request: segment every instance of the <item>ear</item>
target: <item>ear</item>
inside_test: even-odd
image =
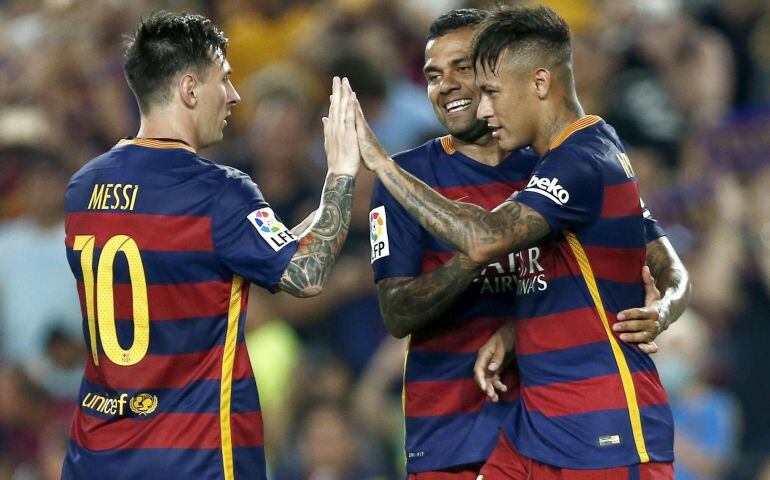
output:
[[[533,86],[536,94],[540,100],[544,100],[547,96],[552,86],[553,76],[550,70],[543,68],[538,68],[534,73],[533,81],[534,80]]]
[[[179,81],[179,88],[180,96],[182,100],[188,108],[193,108],[198,104],[197,87],[197,82],[192,74],[184,74]]]

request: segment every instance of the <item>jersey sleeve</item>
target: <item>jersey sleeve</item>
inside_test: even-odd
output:
[[[292,233],[280,220],[263,197],[257,185],[245,174],[239,174],[229,178],[219,200],[213,220],[214,244],[217,256],[222,264],[231,271],[243,277],[247,280],[271,291],[275,290],[282,275],[298,246],[296,237]]]
[[[649,243],[667,235],[663,229],[642,200],[642,210],[644,221],[646,243]]]
[[[421,227],[391,195],[378,179],[372,193],[371,210],[369,215],[371,254],[371,259],[375,281],[385,278],[403,276],[411,277],[420,276],[422,269],[422,254]]]
[[[538,165],[529,180],[525,189],[510,198],[533,209],[542,215],[551,228],[552,232],[559,232],[592,223],[599,217],[602,205],[604,181],[600,168],[592,158],[573,153],[568,150],[560,150],[549,153]]]

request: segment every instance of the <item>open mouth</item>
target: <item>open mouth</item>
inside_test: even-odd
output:
[[[472,103],[472,99],[459,99],[461,100],[456,100],[448,103],[444,106],[448,113],[453,113],[461,111],[467,109]]]

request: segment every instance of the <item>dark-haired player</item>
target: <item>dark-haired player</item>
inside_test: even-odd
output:
[[[142,111],[138,137],[121,140],[113,149],[87,163],[72,179],[66,194],[66,250],[81,298],[86,342],[90,351],[62,475],[65,480],[240,479],[265,479],[262,426],[258,396],[243,337],[249,283],[303,297],[319,294],[346,237],[349,225],[354,178],[360,161],[355,139],[352,95],[347,81],[334,80],[329,117],[324,120],[328,172],[317,214],[292,231],[282,224],[253,182],[242,172],[216,164],[198,155],[199,150],[221,140],[227,116],[240,99],[230,80],[230,68],[225,56],[227,40],[211,21],[201,16],[158,13],[142,21],[125,53],[125,73]]]
[[[411,334],[405,374],[405,396],[407,468],[413,480],[473,478],[494,444],[504,412],[476,389],[471,381],[475,350],[488,339],[486,365],[493,359],[498,362],[511,346],[501,340],[497,353],[489,349],[489,342],[501,338],[512,339],[506,326],[490,339],[491,332],[514,317],[514,301],[541,288],[540,250],[537,246],[502,258],[481,270],[421,227],[379,182],[373,196],[372,227],[372,258],[383,317],[391,333],[399,338]],[[439,119],[450,134],[393,158],[401,167],[447,197],[490,208],[502,203],[512,192],[523,188],[522,179],[530,177],[536,159],[530,150],[516,150],[510,155],[500,149],[485,122],[474,118],[480,95],[475,83],[470,56],[474,29],[489,13],[465,8],[439,17],[430,28],[425,69],[429,96]],[[627,322],[618,322],[616,326],[628,325],[623,340],[638,344],[647,351],[655,351],[651,341],[658,332],[656,321],[666,325],[678,316],[686,302],[682,284],[686,272],[655,222],[647,219],[648,262],[661,278],[666,295],[654,308],[629,310]],[[517,397],[515,371],[508,369],[510,391],[504,396],[509,400]],[[489,395],[496,398],[493,385],[499,386],[499,369],[487,374],[497,380],[490,382]],[[530,270],[534,273],[519,282],[515,274]]]

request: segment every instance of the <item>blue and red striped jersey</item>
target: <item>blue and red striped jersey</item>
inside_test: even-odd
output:
[[[505,379],[511,388],[500,403],[491,403],[473,381],[473,367],[477,351],[502,324],[510,320],[515,283],[509,257],[487,268],[436,324],[410,336],[404,379],[404,408],[406,419],[406,446],[407,470],[412,473],[444,469],[452,466],[484,462],[493,448],[501,420],[510,407],[510,401],[518,395],[516,368],[510,368]],[[481,163],[455,151],[448,136],[433,140],[415,149],[393,156],[399,165],[447,197],[473,203],[490,210],[506,200],[512,192],[522,189],[539,157],[531,150],[516,151],[495,168]],[[376,280],[391,277],[414,277],[435,270],[455,255],[452,250],[422,229],[393,198],[379,181],[373,192],[371,222],[373,268]]]
[[[257,186],[244,173],[208,161],[183,142],[158,139],[127,139],[85,165],[71,180],[66,195],[66,253],[76,280],[84,319],[83,330],[89,353],[62,474],[62,479],[165,479],[169,475],[185,479],[266,479],[260,404],[244,340],[244,326],[249,282],[274,291],[297,246],[294,237],[265,202]]]
[[[502,427],[513,445],[527,457],[555,466],[577,469],[599,469],[654,461],[673,462],[673,425],[670,407],[651,358],[635,346],[623,343],[611,329],[618,312],[644,304],[645,295],[641,275],[651,234],[645,231],[644,210],[633,169],[614,130],[597,116],[588,116],[572,124],[541,159],[524,189],[512,198],[540,213],[552,228],[549,237],[521,254],[525,260],[516,271],[520,287],[515,300],[516,351],[522,393]]]

